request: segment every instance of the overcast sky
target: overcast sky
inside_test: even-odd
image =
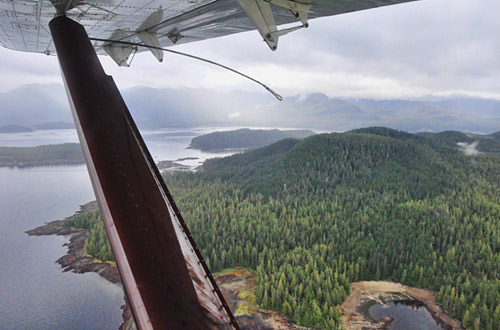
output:
[[[256,31],[178,46],[173,48],[208,58],[233,67],[263,81],[285,96],[321,92],[333,97],[408,98],[457,95],[486,97],[500,99],[500,0],[425,0],[312,20],[309,28],[281,37],[277,52],[271,52]],[[237,89],[259,91],[260,87],[229,72],[178,56],[166,53],[164,63],[157,63],[151,53],[137,54],[130,68],[119,68],[107,57],[101,58],[106,71],[113,76],[121,89],[141,85],[155,87],[180,87],[213,88],[219,90]],[[61,83],[57,59],[52,56],[16,52],[1,48],[0,53],[0,93],[28,83]]]

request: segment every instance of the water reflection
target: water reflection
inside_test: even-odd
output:
[[[421,302],[408,300],[402,300],[385,303],[386,304],[375,304],[368,308],[368,314],[373,320],[378,321],[388,315],[394,319],[387,329],[396,330],[443,330],[444,328],[434,320],[429,312]]]

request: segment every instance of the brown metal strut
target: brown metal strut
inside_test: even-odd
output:
[[[155,164],[112,78],[105,73],[83,27],[70,19],[62,16],[53,19],[49,24],[60,64],[75,122],[91,179],[99,206],[136,323],[140,329],[238,329],[236,322],[200,254]]]

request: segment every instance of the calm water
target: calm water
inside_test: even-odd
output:
[[[85,167],[81,166],[65,167],[22,169],[24,170],[0,168],[0,329],[115,329],[120,324],[121,318],[120,306],[123,302],[123,293],[121,288],[106,281],[95,274],[82,274],[63,273],[55,261],[65,253],[66,249],[62,246],[67,240],[62,237],[51,236],[45,237],[29,237],[23,232],[46,222],[70,215],[83,203],[93,199],[93,194]]]
[[[395,330],[443,330],[443,328],[435,321],[427,310],[422,304],[418,303],[417,304],[408,302],[391,302],[384,304],[376,304],[371,306],[368,311],[370,317],[378,322],[383,316],[390,316],[395,319],[391,324],[388,329]]]
[[[197,128],[189,131],[185,130],[147,130],[141,132],[155,161],[170,160],[175,160],[183,158],[198,158],[181,161],[181,164],[192,166],[197,166],[202,164],[204,160],[211,158],[228,156],[236,152],[218,153],[208,153],[193,149],[186,149],[193,137],[215,131],[237,129],[232,127],[226,128],[214,128]],[[0,133],[0,146],[33,146],[45,144],[78,143],[78,138],[75,130],[65,129],[61,130],[48,130],[14,134]]]
[[[117,329],[122,322],[120,306],[124,303],[122,287],[112,284],[93,273],[84,274],[64,273],[55,261],[67,251],[62,245],[67,242],[67,238],[56,236],[31,237],[23,232],[53,220],[61,219],[74,213],[80,205],[95,199],[85,165],[73,166],[43,167],[23,169],[0,168],[0,329]],[[201,134],[203,130],[191,132],[159,131],[145,132],[144,136],[155,160],[173,160],[186,157],[195,157],[200,159],[181,162],[187,165],[197,165],[207,158],[220,155],[208,154],[195,150],[185,149],[193,136]],[[70,142],[77,142],[76,133],[70,130],[58,130],[16,134],[0,134],[0,146],[29,146]]]

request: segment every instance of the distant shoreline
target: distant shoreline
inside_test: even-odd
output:
[[[17,168],[26,168],[48,166],[58,166],[77,165],[86,164],[81,151],[79,143],[61,143],[63,144],[42,145],[31,147],[10,147],[0,146],[0,167]],[[189,160],[197,160],[197,157],[185,157],[174,161],[170,160],[163,160],[158,162],[157,166],[161,172],[170,171],[185,171],[192,170],[191,166],[181,164],[178,162]]]
[[[20,162],[13,162],[15,163],[8,162],[4,162],[0,161],[0,167],[17,168],[28,168],[37,167],[56,166],[79,165],[86,163],[82,160],[83,161],[58,161],[54,160],[56,161],[42,161]]]
[[[205,148],[197,147],[189,145],[186,149],[201,150],[199,151],[210,153],[221,153],[219,154],[228,153],[240,153],[244,152],[249,149],[253,149],[251,148]]]
[[[62,143],[62,144],[42,145],[31,147],[0,147],[0,167],[23,168],[29,167],[46,166],[77,165],[85,163],[79,143]]]

